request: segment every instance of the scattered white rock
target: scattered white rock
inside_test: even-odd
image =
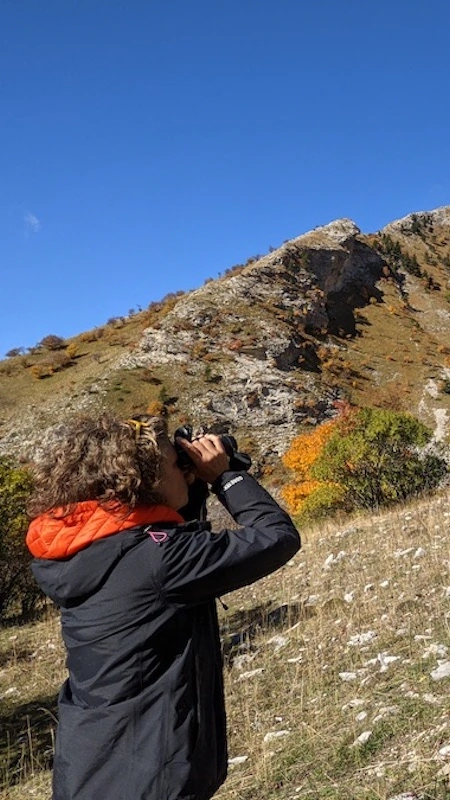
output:
[[[372,631],[367,631],[367,632],[356,634],[350,638],[350,640],[346,643],[351,646],[359,646],[367,644],[371,642],[377,636],[376,632]]]
[[[1,696],[0,694],[0,699],[2,699],[6,697],[19,694],[19,690],[15,687],[9,687]]]
[[[347,555],[345,551],[339,551],[336,555],[330,554],[326,559],[323,565],[323,570],[328,570],[335,564],[341,561]]]
[[[439,756],[441,756],[443,758],[450,758],[450,745],[447,745],[439,749]]]
[[[290,734],[290,730],[281,730],[277,731],[271,731],[266,733],[263,740],[266,744],[276,739],[281,738]]]
[[[341,710],[345,711],[350,708],[354,708],[365,704],[365,701],[359,698],[354,698],[344,705]]]
[[[394,706],[387,707],[383,707],[379,709],[379,713],[375,716],[373,720],[373,724],[375,724],[383,719],[387,716],[394,715],[398,713],[398,707]]]
[[[366,719],[368,715],[366,711],[361,711],[355,716],[355,720],[358,722],[361,722],[365,720],[363,719]]]
[[[414,554],[413,558],[415,559],[424,557],[426,554],[426,552],[424,548],[420,547],[418,547]]]
[[[433,643],[427,647],[422,656],[422,659],[426,659],[433,656],[440,658],[445,658],[448,652],[448,646],[441,644],[437,643]]]
[[[253,670],[242,672],[239,676],[237,680],[241,681],[242,680],[246,680],[261,674],[264,670],[264,668],[258,668]]]
[[[320,597],[321,596],[312,594],[313,595],[309,595],[305,602],[305,606],[313,606],[317,604],[320,599]]]
[[[399,656],[390,656],[385,653],[378,653],[377,659],[380,664],[380,672],[384,672],[387,671],[389,664],[393,663],[401,659]]]
[[[389,800],[419,800],[419,798],[417,794],[413,792],[407,792],[389,798]]]
[[[280,635],[275,635],[269,639],[267,643],[275,645],[274,648],[274,652],[277,652],[288,644],[289,640],[288,638]]]
[[[430,673],[431,680],[438,681],[450,677],[450,661],[442,661],[437,668]]]
[[[358,676],[357,672],[341,672],[340,671],[339,676],[343,682],[349,682],[357,679],[359,677]]]
[[[240,671],[244,669],[244,666],[248,665],[253,660],[254,656],[247,654],[242,654],[235,657],[233,661],[233,669]]]
[[[399,656],[389,656],[386,652],[376,654],[376,658],[369,659],[365,664],[366,667],[373,666],[380,664],[380,672],[384,672],[387,671],[389,664],[393,663],[401,659]]]
[[[425,693],[422,695],[422,699],[426,702],[432,705],[439,705],[441,702],[440,698],[437,697],[431,693]]]
[[[364,744],[369,740],[372,734],[372,730],[368,730],[361,733],[357,738],[352,744],[351,746],[354,747],[359,745]]]
[[[248,760],[249,755],[245,755],[241,756],[238,756],[228,759],[228,765],[231,767],[244,763]]]
[[[344,601],[349,604],[353,602],[354,597],[355,593],[355,590],[353,590],[353,591],[345,593],[344,596]]]
[[[399,558],[404,557],[414,552],[416,548],[412,547],[402,550],[398,550],[394,552],[394,557],[398,559]]]
[[[376,778],[381,778],[385,777],[386,772],[386,768],[382,765],[376,765],[373,770],[373,773]]]

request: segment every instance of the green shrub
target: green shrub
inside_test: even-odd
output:
[[[339,485],[328,483],[324,483],[317,487],[314,491],[303,500],[300,513],[297,516],[299,522],[303,522],[315,520],[325,516],[331,512],[333,513],[341,509],[345,509],[345,488]]]
[[[2,456],[0,460],[0,620],[12,612],[28,616],[34,608],[37,599],[42,596],[34,580],[29,568],[31,557],[25,545],[25,536],[28,523],[25,510],[25,505],[31,489],[31,477],[27,471],[15,465],[10,458]]]
[[[344,487],[346,508],[373,508],[408,499],[436,488],[448,469],[443,455],[435,448],[426,448],[432,437],[432,431],[409,414],[379,408],[364,408],[347,416],[325,444],[311,469],[311,476],[316,479],[335,483]]]

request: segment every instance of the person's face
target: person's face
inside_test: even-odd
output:
[[[163,458],[161,476],[160,482],[158,488],[159,492],[163,498],[166,505],[176,510],[178,510],[188,503],[188,486],[183,472],[177,464],[177,453],[172,443],[169,441],[163,450]]]

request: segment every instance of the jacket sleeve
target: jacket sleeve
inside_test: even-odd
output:
[[[241,527],[235,531],[226,529],[216,534],[203,528],[193,531],[177,531],[163,545],[160,580],[160,590],[166,601],[172,604],[195,604],[229,592],[251,583],[276,570],[288,561],[300,549],[300,537],[291,519],[268,493],[247,472],[229,472],[223,473],[212,488],[221,502]]]

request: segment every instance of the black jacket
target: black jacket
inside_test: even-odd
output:
[[[58,560],[34,559],[31,569],[43,590],[61,607],[63,637],[67,649],[69,677],[59,695],[59,717],[54,764],[53,800],[209,800],[224,780],[227,772],[226,724],[224,705],[221,655],[215,598],[261,578],[285,564],[300,548],[299,536],[290,518],[252,477],[243,472],[226,472],[216,483],[217,496],[242,528],[212,534],[209,523],[160,524],[123,531],[99,540],[69,558]]]

